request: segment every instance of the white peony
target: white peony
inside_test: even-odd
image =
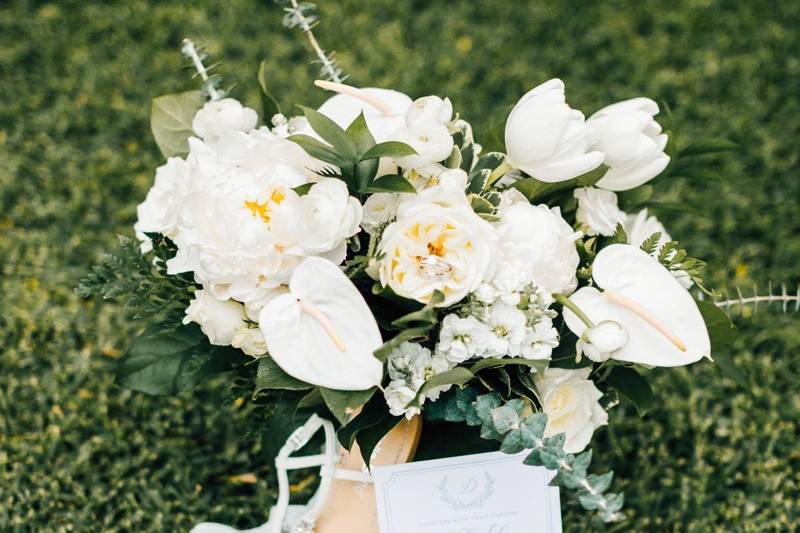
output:
[[[653,118],[659,111],[658,105],[651,99],[640,97],[612,104],[600,110],[589,118],[587,124],[593,131],[594,140],[591,149],[605,153],[605,164],[610,167],[601,180],[597,182],[597,187],[617,191],[629,190],[645,183],[660,174],[669,164],[670,158],[664,152],[668,140],[667,135],[661,133],[661,127]]]
[[[453,363],[462,363],[474,357],[481,357],[486,350],[489,339],[489,331],[487,326],[472,316],[460,317],[455,314],[449,314],[443,319],[436,351],[441,354],[449,361]]]
[[[439,185],[403,200],[398,208],[397,220],[388,225],[384,231],[378,249],[380,256],[378,267],[379,280],[384,287],[388,286],[399,296],[427,303],[437,289],[446,296],[440,306],[448,306],[462,299],[491,275],[493,271],[496,239],[494,230],[490,224],[475,214],[462,190]]]
[[[198,170],[181,158],[172,157],[168,159],[167,163],[159,167],[156,171],[154,183],[143,202],[137,206],[137,221],[133,227],[143,246],[143,252],[151,249],[150,241],[146,238],[145,233],[160,233],[172,239],[176,236],[178,229],[179,214],[182,206],[182,199],[199,183],[204,183],[203,177],[197,175]]]
[[[229,98],[207,102],[195,115],[192,124],[192,128],[197,135],[207,142],[214,142],[230,133],[239,131],[246,132],[256,127],[258,116],[255,110],[245,107],[237,100]]]
[[[499,238],[499,247],[497,266],[492,282],[502,292],[519,292],[532,284],[550,294],[558,293],[570,294],[577,286],[576,272],[579,262],[579,256],[574,242],[581,235],[573,230],[561,216],[557,208],[551,209],[544,205],[533,206],[525,202],[516,202],[500,211],[501,220],[494,224]]]
[[[566,438],[564,449],[567,453],[575,454],[584,450],[589,443],[595,429],[607,424],[608,416],[598,401],[603,395],[589,378],[591,367],[574,370],[554,368],[546,368],[543,374],[537,374],[534,379],[542,403],[543,411],[548,417],[545,436],[552,436],[565,432]]]
[[[599,151],[590,151],[591,133],[587,127],[582,113],[569,107],[565,100],[564,83],[558,79],[552,79],[534,88],[522,97],[509,114],[505,129],[505,142],[508,155],[507,162],[514,168],[520,169],[536,179],[546,182],[560,182],[582,175],[596,168],[603,162],[604,154]]]
[[[607,360],[612,357],[614,352],[626,344],[628,340],[628,334],[626,329],[618,322],[611,320],[605,320],[595,325],[593,328],[587,328],[581,335],[576,344],[576,350],[578,357],[585,355],[591,360],[595,362],[602,362]]]
[[[617,226],[625,221],[626,214],[617,205],[617,195],[613,192],[591,187],[574,189],[574,196],[578,201],[576,216],[577,221],[588,228],[587,235],[600,235],[608,237],[614,235]]]
[[[194,293],[194,297],[187,308],[183,323],[188,325],[191,321],[197,323],[208,338],[211,344],[224,346],[232,344],[234,337],[241,328],[246,328],[244,306],[237,302],[229,300],[225,301],[218,300],[207,290],[199,290]]]
[[[394,218],[401,198],[399,193],[375,193],[368,197],[363,206],[363,214],[361,224],[362,228],[368,233],[372,235],[382,226]]]

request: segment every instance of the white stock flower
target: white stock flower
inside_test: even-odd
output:
[[[421,408],[417,406],[408,407],[408,404],[414,400],[417,393],[416,389],[412,389],[402,381],[391,381],[384,391],[384,395],[391,414],[394,416],[405,416],[408,420],[421,413]]]
[[[487,322],[489,331],[486,353],[487,357],[519,356],[522,351],[522,346],[527,334],[526,325],[527,319],[524,312],[514,306],[501,303],[495,303],[488,310]]]
[[[559,345],[559,336],[557,330],[553,327],[552,320],[548,317],[543,317],[527,330],[526,337],[523,343],[521,357],[533,360],[550,360],[553,349]]]
[[[192,124],[192,130],[207,142],[214,142],[230,133],[239,131],[246,132],[254,128],[257,124],[258,116],[255,110],[245,107],[237,100],[230,98],[207,102],[195,115]]]
[[[493,227],[473,212],[463,191],[439,185],[403,200],[398,209],[397,220],[386,227],[378,247],[381,257],[378,267],[380,282],[384,287],[388,286],[399,296],[427,303],[436,290],[441,291],[445,297],[440,306],[452,305],[477,288],[491,274],[494,267],[496,237]]]
[[[262,331],[257,327],[249,327],[245,326],[237,329],[232,338],[231,345],[235,348],[241,349],[246,354],[255,357],[265,355],[267,351],[266,343]]]
[[[450,369],[455,365],[446,360],[442,355],[434,354],[428,349],[417,343],[404,342],[392,351],[388,359],[388,371],[391,381],[385,390],[384,395],[391,412],[395,416],[405,415],[409,419],[420,412],[420,407],[406,407],[416,396],[422,385],[436,375]],[[449,389],[450,385],[433,388],[425,393],[424,397],[420,399],[420,405],[427,399],[437,400],[440,393]]]
[[[385,224],[394,218],[401,199],[400,194],[396,193],[375,193],[368,197],[363,206],[363,215],[361,223],[362,228],[369,234],[374,234],[378,228]]]
[[[503,292],[517,292],[532,284],[550,294],[558,293],[567,294],[572,292],[577,285],[576,273],[579,262],[579,257],[574,241],[580,236],[564,220],[557,208],[551,209],[544,205],[533,206],[524,201],[511,204],[500,212],[501,220],[495,224],[499,240],[499,249],[496,272],[492,280],[493,284]]]
[[[585,355],[591,360],[595,362],[602,362],[607,360],[612,357],[613,353],[624,345],[628,340],[628,334],[624,327],[618,322],[611,320],[604,320],[595,325],[595,327],[586,329],[576,343],[576,349],[578,356]]]
[[[239,329],[247,326],[245,319],[244,305],[231,300],[223,301],[216,299],[208,290],[199,290],[194,293],[194,297],[187,308],[183,323],[188,325],[191,321],[197,323],[208,338],[210,343],[216,345],[230,345]]]
[[[560,182],[582,175],[596,168],[603,162],[604,156],[602,152],[589,150],[591,136],[582,113],[569,107],[565,100],[564,83],[558,79],[552,79],[534,88],[523,96],[509,114],[505,129],[505,141],[509,164],[544,182]]]
[[[625,221],[626,214],[617,205],[617,195],[613,192],[591,187],[575,189],[573,194],[578,201],[576,216],[578,222],[588,227],[587,235],[600,235],[608,237],[614,235],[617,226]]]
[[[543,374],[537,374],[534,379],[542,403],[543,411],[548,417],[545,436],[552,436],[565,432],[566,438],[564,449],[567,453],[575,454],[584,450],[589,443],[595,429],[607,424],[608,416],[598,401],[602,395],[593,382],[588,379],[592,369],[588,367],[576,370],[553,368],[546,368]]]
[[[663,152],[668,140],[667,135],[661,133],[661,127],[653,118],[659,111],[658,105],[651,99],[640,97],[612,104],[600,110],[589,118],[587,125],[593,129],[594,140],[591,149],[605,153],[605,164],[610,168],[597,183],[597,187],[615,191],[624,191],[640,186],[660,174],[668,165],[670,158]]]
[[[656,233],[660,233],[660,237],[657,244],[655,252],[652,255],[657,258],[659,249],[672,239],[662,223],[654,215],[649,215],[647,209],[642,209],[639,213],[626,215],[624,226],[628,239],[628,243],[636,247],[640,247],[645,241]],[[679,282],[684,288],[689,289],[693,284],[691,277],[683,270],[669,271]]]
[[[475,357],[481,357],[486,349],[489,334],[487,326],[472,316],[460,317],[455,314],[449,314],[443,318],[438,344],[436,348],[437,353],[441,353],[449,361],[453,363],[461,363]]]

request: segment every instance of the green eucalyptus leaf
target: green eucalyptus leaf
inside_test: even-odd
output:
[[[416,190],[410,182],[403,176],[395,174],[380,176],[371,182],[366,188],[366,192],[391,192],[416,193]],[[376,162],[378,160],[371,160]]]
[[[204,106],[205,100],[200,91],[189,91],[180,93],[164,95],[154,98],[152,102],[150,119],[152,132],[163,157],[183,156],[188,153],[188,138],[193,135],[192,122],[196,112]]]
[[[397,141],[388,141],[376,144],[360,156],[361,161],[383,157],[395,158],[413,155],[417,155],[416,150],[408,144]]]

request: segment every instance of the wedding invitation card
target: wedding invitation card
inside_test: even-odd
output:
[[[554,474],[543,467],[526,466],[522,462],[526,452],[515,455],[494,452],[396,465],[375,467],[373,471],[380,529],[380,533],[561,533],[559,489],[547,485]]]

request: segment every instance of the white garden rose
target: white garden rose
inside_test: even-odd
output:
[[[661,133],[661,127],[653,118],[659,111],[658,105],[651,99],[640,97],[612,104],[600,110],[589,118],[587,124],[593,131],[594,138],[591,149],[605,153],[605,164],[610,168],[597,183],[597,187],[615,191],[624,191],[640,186],[661,173],[669,165],[670,158],[664,152],[668,140],[667,135]]]
[[[618,322],[611,320],[605,320],[600,322],[593,327],[585,330],[576,343],[576,351],[579,357],[584,354],[591,360],[595,362],[602,362],[607,360],[612,357],[614,352],[626,344],[628,340],[628,334],[626,329]]]
[[[403,200],[398,208],[397,220],[387,226],[378,247],[379,255],[378,273],[381,284],[389,287],[399,296],[427,303],[435,291],[442,291],[445,300],[439,306],[448,306],[461,300],[491,275],[494,268],[496,237],[491,225],[473,212],[463,190],[446,187],[439,185]]]
[[[573,194],[578,201],[576,216],[577,221],[588,228],[587,235],[600,235],[608,237],[614,235],[617,225],[624,223],[626,215],[618,206],[617,195],[613,192],[591,187],[575,189]]]
[[[515,202],[500,211],[501,220],[494,224],[499,238],[497,269],[491,282],[502,292],[519,292],[532,284],[550,294],[558,293],[570,294],[577,286],[576,272],[580,259],[574,242],[581,235],[575,232],[564,220],[557,208],[551,209],[544,205],[533,206],[525,202]]]
[[[564,83],[558,79],[552,79],[534,88],[523,96],[509,114],[505,129],[505,140],[508,164],[543,182],[560,182],[582,175],[596,168],[603,162],[604,156],[601,151],[590,151],[591,133],[586,126],[583,114],[565,104]]]
[[[232,132],[246,132],[256,127],[258,116],[255,110],[245,107],[237,100],[229,98],[219,100],[209,101],[196,114],[192,123],[192,128],[197,135],[207,142],[214,142]]]
[[[267,349],[263,334],[258,327],[250,327],[246,326],[240,328],[234,333],[231,344],[234,348],[240,349],[246,354],[255,357],[261,356],[267,354]]]
[[[246,328],[244,306],[240,303],[230,300],[224,301],[216,299],[208,290],[199,290],[194,293],[194,297],[187,308],[183,323],[188,325],[191,321],[197,323],[213,345],[231,345],[236,334],[242,328]]]
[[[382,226],[395,217],[401,198],[399,193],[375,193],[368,197],[363,206],[363,215],[361,223],[362,228],[369,234],[374,234],[378,228]]]
[[[568,453],[576,454],[584,450],[589,443],[595,429],[608,423],[608,415],[598,401],[603,395],[589,378],[591,367],[573,370],[569,369],[547,368],[543,374],[536,374],[534,379],[542,404],[543,411],[548,417],[545,435],[549,437],[561,433],[566,435],[564,450]]]

